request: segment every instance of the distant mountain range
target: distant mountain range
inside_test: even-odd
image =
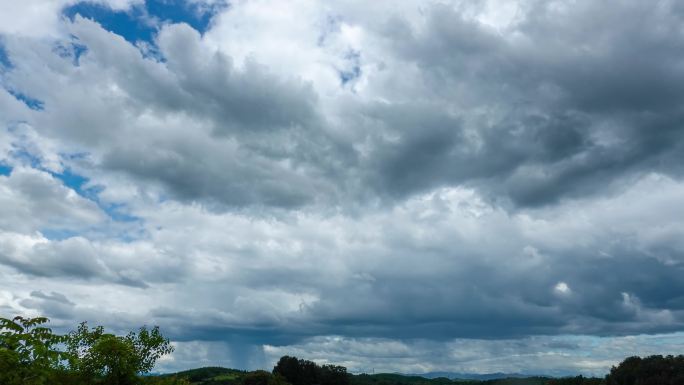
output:
[[[548,385],[553,378],[553,383],[569,385],[597,385],[601,384],[601,379],[593,378],[579,382],[574,378],[568,378],[564,380],[547,376],[539,376],[517,373],[495,373],[481,374],[450,372],[432,372],[416,374],[384,373],[368,373],[352,374],[347,377],[344,385]],[[276,381],[269,371],[254,372],[218,367],[204,367],[171,374],[163,374],[158,377],[167,377],[174,376],[187,379],[191,385],[244,385],[247,377],[252,376],[250,383],[255,383],[253,379],[264,378],[274,380],[272,385],[277,384],[286,385],[286,383]]]
[[[443,378],[447,378],[452,380],[456,379],[485,381],[490,380],[509,378],[524,378],[533,377],[536,375],[515,373],[503,373],[499,372],[495,373],[480,374],[451,372],[427,372],[429,373],[403,374],[407,376],[414,376],[423,377],[428,379]]]

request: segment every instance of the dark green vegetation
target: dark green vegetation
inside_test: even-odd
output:
[[[106,333],[102,327],[89,328],[86,323],[82,323],[77,329],[66,335],[56,335],[46,325],[48,320],[42,317],[34,318],[15,317],[14,319],[0,318],[0,385],[135,385],[140,383],[139,375],[150,372],[158,358],[173,351],[168,339],[164,338],[157,327],[150,329],[142,326],[137,333],[131,332],[124,337]],[[183,382],[165,381],[170,384]]]
[[[80,324],[77,329],[65,335],[54,334],[45,324],[49,321],[44,317],[34,318],[16,317],[11,319],[0,318],[0,385],[676,385],[684,385],[684,356],[671,356],[629,357],[616,367],[603,379],[582,377],[558,378],[537,377],[496,379],[483,381],[440,378],[430,379],[418,376],[408,376],[397,374],[348,374],[346,367],[334,365],[319,365],[311,361],[285,356],[281,358],[271,372],[260,370],[251,372],[217,367],[209,367],[156,376],[141,376],[151,371],[159,358],[172,352],[173,348],[157,327],[150,329],[143,327],[124,336],[105,333],[102,326],[91,328],[85,323]]]
[[[606,385],[679,385],[684,384],[684,355],[672,356],[661,356],[657,355],[644,358],[636,357],[630,357],[626,359],[617,367],[613,367],[606,379]]]
[[[263,371],[248,372],[231,369],[213,367],[196,369],[162,377],[188,380],[190,385],[675,385],[684,385],[684,356],[653,356],[645,358],[633,357],[627,358],[618,366],[612,368],[610,373],[604,378],[589,378],[581,376],[562,378],[536,377],[495,379],[482,381],[441,378],[428,379],[423,377],[384,373],[380,374],[365,374],[353,375],[348,373],[344,367],[331,365],[318,365],[313,362],[299,359],[294,357],[284,356],[278,362],[271,373]]]
[[[311,361],[298,359],[296,357],[282,356],[273,369],[273,375],[280,376],[293,385],[315,385],[319,384],[332,385],[349,385],[350,378],[345,367],[333,365],[324,365],[320,366]]]
[[[419,376],[404,376],[397,374],[381,374],[371,375],[364,374],[356,376],[359,379],[354,380],[351,385],[444,385],[544,385],[548,384],[548,379],[540,377],[520,378],[512,378],[482,381],[472,380],[449,379],[443,377],[431,379],[427,379]]]
[[[323,367],[329,365],[319,366],[312,362],[286,356],[281,358],[272,373],[263,371],[247,372],[215,367],[202,368],[163,376],[168,378],[187,379],[191,385],[318,385],[328,385],[332,382],[320,381],[321,377],[315,371],[324,371]],[[354,375],[346,373],[346,378],[340,377],[331,383],[349,385],[595,385],[602,384],[602,379],[589,379],[581,377],[562,379],[553,379],[544,377],[512,378],[482,381],[441,378],[428,379],[423,377],[384,373],[380,374],[364,374]],[[292,370],[292,366],[282,364],[287,363],[291,364],[293,360],[300,361],[299,369]],[[337,367],[339,372],[347,370],[342,367]],[[319,382],[314,382],[318,378]]]
[[[210,367],[191,370],[161,377],[179,379],[187,379],[191,385],[596,385],[603,384],[602,379],[579,377],[559,379],[553,379],[545,377],[511,378],[484,381],[451,379],[441,377],[432,379],[416,376],[384,373],[380,374],[361,374],[357,375],[349,374],[345,367],[332,365],[318,365],[313,362],[284,355],[278,362],[271,373],[263,371],[248,372],[222,368]]]

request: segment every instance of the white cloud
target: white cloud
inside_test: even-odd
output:
[[[573,292],[570,288],[567,283],[560,281],[554,287],[554,292],[562,296],[566,296],[571,294]]]

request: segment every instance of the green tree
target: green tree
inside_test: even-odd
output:
[[[273,374],[277,374],[282,376],[290,383],[294,385],[349,385],[349,376],[345,367],[333,365],[326,365],[320,366],[313,362],[289,356],[282,356],[273,369]]]
[[[322,365],[319,370],[319,380],[321,384],[326,385],[349,385],[349,376],[346,367],[342,366],[327,364],[329,365]]]
[[[102,325],[91,329],[83,322],[76,330],[64,336],[54,334],[51,329],[45,326],[49,321],[44,317],[30,318],[16,317],[12,319],[0,318],[0,385],[57,385],[61,384],[78,385],[133,385],[139,382],[138,375],[150,372],[159,358],[174,351],[169,340],[162,335],[158,327],[150,329],[142,326],[137,333],[132,332],[125,336],[117,336],[105,333]]]
[[[59,349],[59,345],[65,342],[65,337],[54,334],[50,328],[43,326],[48,323],[48,319],[43,317],[32,318],[16,317],[12,319],[0,318],[0,384],[7,385],[38,385],[54,383],[56,378],[62,376],[65,369],[63,365],[68,355]]]
[[[634,356],[626,359],[616,367],[612,368],[605,381],[607,385],[679,385],[684,384],[684,355],[674,356],[670,355],[666,356],[656,355],[643,358]]]
[[[289,385],[286,379],[282,376],[278,374],[273,374],[266,371],[260,370],[255,370],[257,371],[247,373],[242,379],[242,385]]]
[[[274,368],[273,367],[272,373],[281,375],[287,379],[287,381],[294,385],[309,385],[304,383],[303,374],[303,370],[300,363],[301,360],[295,357],[289,356],[282,356],[279,360]]]
[[[82,378],[106,385],[132,385],[136,383],[139,374],[149,373],[159,358],[173,351],[173,347],[167,338],[163,337],[158,327],[150,329],[143,327],[136,333],[132,332],[125,336],[117,336],[105,333],[103,328],[99,326],[91,329],[85,322],[80,324],[77,330],[70,333],[67,337],[66,342],[70,367],[80,374]]]

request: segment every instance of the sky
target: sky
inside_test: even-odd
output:
[[[591,0],[428,0],[378,1],[152,0],[0,0],[0,315],[48,316],[54,329],[67,332],[83,320],[121,334],[144,325],[159,325],[177,349],[154,369],[168,371],[214,365],[246,369],[269,368],[284,354],[346,366],[351,372],[492,372],[602,375],[628,355],[680,354],[684,349],[684,5],[677,0],[604,2]]]

